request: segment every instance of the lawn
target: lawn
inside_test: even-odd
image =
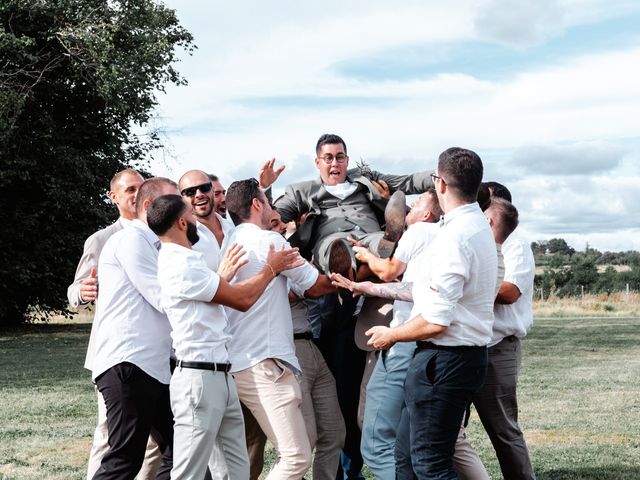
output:
[[[536,473],[539,480],[580,479],[607,480],[640,478],[640,317],[569,318],[538,318],[532,331],[524,343],[525,355],[520,384],[520,420],[529,444]],[[17,333],[0,334],[0,479],[83,479],[96,413],[95,395],[87,372],[82,367],[90,326],[87,322],[31,326]],[[493,478],[501,478],[496,460],[477,417],[473,416],[467,432]]]

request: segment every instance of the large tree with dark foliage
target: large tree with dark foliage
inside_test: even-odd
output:
[[[135,135],[134,129],[147,124],[157,102],[156,95],[167,83],[182,84],[184,80],[173,67],[178,48],[190,52],[193,47],[191,34],[181,27],[173,11],[153,0],[3,0],[0,4],[0,263],[0,328],[54,312],[66,312],[66,286],[72,281],[85,237],[114,220],[115,210],[104,200],[109,180],[118,171],[128,166],[137,166],[158,143],[157,135]]]

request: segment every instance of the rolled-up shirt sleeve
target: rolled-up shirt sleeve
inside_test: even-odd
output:
[[[456,307],[463,294],[464,284],[469,275],[469,267],[468,254],[462,245],[451,242],[440,242],[437,249],[427,256],[430,263],[428,276],[425,281],[414,286],[414,299],[420,299],[415,303],[419,308],[417,313],[421,314],[423,318],[431,323],[448,327],[455,318]]]
[[[182,298],[186,300],[192,300],[206,302],[211,302],[216,293],[220,283],[220,278],[217,273],[212,271],[202,262],[197,262],[190,258],[189,265],[188,277],[182,285]]]

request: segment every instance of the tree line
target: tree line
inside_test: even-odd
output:
[[[551,292],[561,297],[579,295],[583,293],[599,294],[630,290],[640,291],[640,252],[636,251],[616,252],[601,252],[587,245],[584,252],[578,252],[563,239],[559,238],[555,238],[545,241],[533,242],[531,246],[536,260],[536,265],[543,268],[543,272],[536,275],[535,282],[536,289],[544,291],[546,296]],[[599,272],[598,267],[606,265],[604,271]],[[623,269],[616,269],[616,265],[628,267]]]
[[[66,313],[66,288],[72,279],[85,240],[90,234],[114,221],[116,213],[105,197],[110,180],[116,172],[130,166],[144,169],[152,151],[160,146],[158,134],[147,126],[157,103],[156,95],[168,84],[186,84],[174,67],[179,50],[193,51],[193,37],[179,23],[174,11],[153,0],[3,0],[0,4],[0,224],[0,328],[54,313]]]

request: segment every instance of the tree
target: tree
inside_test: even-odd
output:
[[[547,243],[547,248],[548,252],[553,254],[558,253],[570,256],[575,253],[575,249],[569,246],[565,240],[561,238],[551,238]]]
[[[175,12],[151,0],[4,0],[0,5],[0,221],[2,225],[0,236],[0,292],[0,326],[19,323],[35,315],[45,316],[50,312],[66,312],[65,289],[71,281],[84,239],[97,229],[111,222],[115,213],[105,200],[109,179],[118,171],[128,166],[139,166],[150,150],[159,146],[158,137],[152,132],[147,136],[136,135],[132,130],[147,123],[157,102],[156,93],[164,91],[165,83],[182,84],[186,82],[174,68],[178,47],[192,52],[192,35],[179,25]]]

